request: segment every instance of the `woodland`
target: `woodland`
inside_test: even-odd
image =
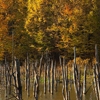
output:
[[[6,57],[8,61],[11,61],[12,55],[16,56],[16,58],[23,60],[26,58],[28,52],[30,59],[33,59],[32,60],[40,58],[40,57],[43,53],[48,52],[56,59],[57,59],[59,55],[64,56],[68,59],[68,60],[73,58],[73,47],[76,47],[77,56],[78,56],[84,59],[89,58],[93,59],[95,50],[94,48],[96,43],[98,46],[98,50],[100,50],[100,0],[0,0],[0,60],[3,61]]]
[[[92,88],[90,95],[90,99],[84,99],[85,100],[100,100],[100,65],[99,61],[100,41],[100,0],[0,0],[0,87],[0,92],[3,93],[4,98],[8,98],[5,100],[14,100],[11,98],[15,98],[17,100],[22,100],[22,98],[29,100],[30,99],[25,98],[26,94],[23,96],[24,91],[22,90],[24,86],[27,93],[27,97],[29,97],[31,92],[32,94],[33,92],[34,100],[38,100],[41,85],[43,85],[43,91],[45,95],[47,92],[46,86],[48,86],[48,92],[52,94],[57,90],[58,83],[62,83],[62,92],[63,100],[72,100],[73,95],[70,95],[71,91],[71,85],[74,86],[76,100],[83,100],[85,93],[87,96],[88,90]],[[85,62],[83,63],[78,61],[81,59]],[[90,85],[89,89],[88,88],[87,85]],[[79,57],[79,60],[75,59]],[[4,88],[4,93],[2,91]],[[29,91],[32,89],[32,92]],[[94,63],[92,62],[94,59]],[[0,99],[2,95],[0,95]]]

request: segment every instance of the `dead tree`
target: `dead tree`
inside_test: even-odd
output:
[[[27,90],[27,77],[28,79],[27,70],[27,61],[25,59],[25,90]]]
[[[93,74],[94,78],[94,86],[97,100],[100,100],[100,74],[99,70],[100,72],[99,65],[99,61],[98,52],[97,45],[95,45],[95,53],[96,63],[93,68],[94,72]]]
[[[74,46],[74,58],[73,71],[73,78],[75,91],[76,95],[76,99],[78,100],[82,100],[82,91],[83,93],[82,88],[83,88],[81,84],[80,83],[80,76],[81,78],[80,74],[81,75],[77,67],[76,62],[76,48]]]
[[[86,92],[86,76],[87,72],[86,74],[87,70],[87,66],[86,64],[84,70],[84,74],[83,87],[83,94],[87,93]]]
[[[39,77],[37,71],[37,62],[35,62],[34,71],[34,82],[33,91],[34,99],[37,100],[38,100],[39,88]]]
[[[68,93],[69,92],[68,87],[68,66],[65,65],[65,58],[61,59],[60,57],[60,65],[62,68],[63,84],[62,91],[63,96],[63,100],[69,100],[70,97]]]
[[[29,60],[27,60],[27,96],[30,96],[30,67]]]
[[[67,100],[65,99],[66,97],[64,91],[65,86],[64,79],[64,68],[63,68],[65,61],[64,63],[64,59],[62,64],[62,59],[63,58],[59,57],[60,63],[61,69],[62,67],[62,71],[63,83],[62,90],[63,100]]]
[[[54,62],[55,61],[51,60],[51,94],[53,94],[54,86]]]
[[[56,62],[55,60],[54,67],[54,86],[56,93],[57,91],[57,80],[56,77],[57,79],[56,71],[57,67],[56,69]]]
[[[97,78],[95,66],[93,67],[93,71],[94,83],[94,87],[96,95],[97,100],[99,100],[99,93],[98,89]]]
[[[44,65],[44,94],[46,94],[46,62]]]
[[[8,93],[10,96],[11,92],[11,79],[12,77],[10,67],[11,66],[7,65],[6,69],[6,73],[7,83]]]
[[[41,77],[42,67],[42,66],[43,54],[42,55],[40,59],[39,70],[39,77]]]
[[[13,72],[13,74],[15,85],[14,83],[15,91],[16,96],[15,96],[18,100],[22,100],[22,88],[20,74],[20,64],[18,59],[15,59],[15,76]]]
[[[8,89],[7,84],[7,62],[5,57],[5,96],[6,98],[8,93],[7,92],[7,87]]]
[[[48,59],[47,69],[47,73],[48,85],[48,90],[50,93],[50,59]]]
[[[68,87],[68,66],[65,66],[65,74],[64,72],[65,76],[64,74],[65,80],[64,78],[65,84],[65,88],[66,100],[69,100],[70,95],[69,97],[68,92],[69,92]]]
[[[99,69],[100,65],[99,67],[99,61],[98,52],[97,45],[95,45],[95,56],[96,62],[94,66],[93,65],[93,70],[94,84],[95,92],[97,100],[100,100],[100,67]]]
[[[31,95],[30,94],[30,67],[28,53],[27,55],[27,59],[25,61],[25,88],[27,91],[27,96]]]

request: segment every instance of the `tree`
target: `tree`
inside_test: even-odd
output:
[[[57,54],[58,52],[58,56],[62,51],[64,54],[65,50],[67,53],[68,44],[69,46],[70,36],[68,30],[69,27],[71,23],[67,16],[68,15],[64,15],[63,10],[65,5],[65,1],[60,1],[59,3],[59,0],[47,1],[49,0],[42,0],[39,2],[35,1],[33,2],[29,0],[28,5],[29,5],[28,8],[28,15],[26,21],[26,26],[25,24],[26,29],[30,35],[34,40],[33,44],[34,48],[37,48],[37,51],[42,52],[48,51],[52,53],[54,56],[56,52]]]
[[[93,57],[94,53],[94,47],[95,43],[100,43],[97,40],[98,37],[99,39],[98,33],[99,32],[97,32],[100,26],[99,22],[100,22],[98,19],[99,17],[99,8],[100,2],[97,0],[92,1],[92,2],[89,0],[85,1],[87,0],[81,0],[83,1],[75,0],[77,1],[70,0],[72,1],[68,4],[70,5],[66,5],[65,13],[69,16],[69,20],[70,19],[72,23],[69,29],[70,34],[71,32],[71,38],[72,36],[71,40],[72,40],[71,44],[72,48],[74,46],[76,46],[78,55],[85,57]]]
[[[4,6],[3,8],[2,6],[1,12],[2,10],[1,16],[2,14],[5,18],[1,21],[2,23],[1,31],[2,37],[1,36],[2,41],[3,49],[4,47],[3,51],[4,49],[3,53],[7,56],[9,55],[10,59],[13,52],[15,54],[13,55],[20,59],[21,58],[25,58],[25,54],[26,55],[29,49],[29,52],[31,48],[30,47],[30,36],[29,36],[24,28],[25,19],[27,14],[26,11],[27,13],[27,0],[18,0],[20,1],[14,0],[11,0],[7,1],[2,1],[0,4]],[[4,23],[5,21],[5,25]]]
[[[8,24],[9,15],[7,14],[7,10],[9,6],[2,0],[0,2],[0,49],[1,47],[0,54],[0,60],[2,60],[4,56],[5,48],[6,38],[8,30],[7,27],[8,29],[7,22]],[[9,3],[10,3],[10,2],[9,1]]]
[[[30,56],[34,58],[35,57],[40,56],[42,52],[49,51],[52,55],[57,56],[61,54],[68,57],[68,55],[72,55],[74,50],[70,49],[76,46],[78,55],[84,56],[84,52],[87,56],[86,57],[94,53],[94,44],[99,44],[99,38],[100,38],[99,34],[100,24],[99,25],[100,19],[99,20],[100,12],[100,7],[99,9],[100,2],[97,0],[93,0],[91,3],[90,0],[81,0],[83,1],[75,0],[77,1],[71,0],[66,0],[68,1],[62,0],[55,0],[51,1],[45,0],[21,0],[17,1],[13,0],[3,2],[3,0],[0,3],[1,7],[0,20],[3,23],[0,23],[1,28],[0,29],[0,40],[2,49],[1,52],[1,59],[6,53],[6,55],[11,55],[12,51],[15,53],[13,54],[19,58],[25,58],[25,57],[27,53],[31,53]],[[15,50],[12,50],[12,41],[13,43],[14,49]],[[36,55],[32,54],[35,52]],[[56,53],[57,55],[54,54]]]

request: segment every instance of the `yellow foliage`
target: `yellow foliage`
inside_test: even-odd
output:
[[[79,6],[77,8],[76,6],[73,10],[73,13],[77,15],[77,14],[80,15],[81,15],[83,11],[82,10]]]
[[[81,67],[82,67],[87,64],[88,64],[90,59],[86,58],[88,59],[83,59],[80,57],[76,57],[76,64],[80,66]],[[71,60],[66,64],[70,67],[72,67],[73,61],[74,60]]]
[[[72,10],[71,6],[67,3],[66,3],[63,10],[63,14],[65,15],[68,14],[66,15],[71,15],[72,14]]]
[[[4,0],[0,0],[0,4],[1,8],[5,10],[9,8],[8,7],[12,5],[13,1],[14,0],[8,0],[10,1]]]
[[[38,8],[39,10],[40,4],[42,1],[43,0],[28,0],[28,10],[29,12],[33,12],[34,11],[32,10],[37,11]]]
[[[72,25],[69,27],[69,32],[71,33],[75,33],[76,30],[77,32],[78,27],[76,22],[73,21]]]
[[[96,58],[93,58],[92,63],[93,65],[96,64]]]

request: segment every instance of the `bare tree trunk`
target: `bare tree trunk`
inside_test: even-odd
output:
[[[34,84],[34,66],[35,66],[33,62],[31,68],[32,66],[32,80]]]
[[[52,59],[51,61],[51,94],[53,94],[54,86],[54,63]]]
[[[98,96],[99,100],[100,100],[100,74],[99,70],[100,72],[99,63],[99,58],[98,54],[97,43],[95,46],[95,56],[96,60],[95,69],[96,73],[95,71],[96,76],[95,74],[96,78],[96,82],[98,91]]]
[[[50,92],[50,63],[47,65],[47,76],[48,78],[47,79],[48,79],[48,91]],[[50,61],[49,61],[50,62]]]
[[[94,71],[93,73],[94,79],[94,85],[96,96],[97,100],[99,100],[99,96],[97,83],[96,79],[97,79],[96,75],[96,71],[95,66],[93,67]]]
[[[35,89],[34,92],[35,90],[35,95],[34,96],[35,100],[38,100],[38,96],[39,88],[38,76],[39,75],[35,74],[35,78],[34,82],[35,80],[34,85]]]
[[[17,96],[18,100],[22,100],[22,88],[20,76],[20,64],[18,59],[14,60],[16,61],[16,82],[17,88],[16,86],[17,90]]]
[[[99,59],[98,52],[97,43],[95,46],[95,52],[96,64],[99,64]]]
[[[77,85],[77,78],[75,72],[76,74],[75,69],[75,65],[76,67],[75,63],[73,66],[73,78],[75,91],[76,95],[76,99],[79,100],[78,88]]]
[[[87,93],[86,92],[86,76],[87,72],[86,74],[87,70],[87,66],[86,64],[84,70],[84,74],[83,87],[83,94]]]
[[[57,79],[56,74],[56,61],[54,64],[54,83],[56,93],[57,91],[57,80],[56,77]]]
[[[43,54],[42,57],[40,59],[39,71],[39,77],[41,77],[42,67],[42,66]]]
[[[70,100],[70,91],[68,91],[68,100]]]
[[[25,90],[27,90],[27,76],[28,78],[27,73],[27,61],[25,59]]]
[[[46,64],[44,64],[44,94],[46,94]]]
[[[5,96],[6,98],[8,93],[7,92],[7,62],[5,57]]]
[[[66,66],[65,70],[64,74],[65,72],[65,80],[64,78],[65,82],[65,88],[66,100],[70,100],[68,98],[68,66]]]
[[[68,91],[68,66],[65,65],[65,58],[61,59],[63,60],[62,62],[60,57],[60,65],[62,68],[63,84],[62,91],[63,96],[63,100],[69,100],[70,99],[70,95],[68,93],[69,89]]]
[[[8,90],[10,92],[8,92],[10,96],[11,92],[11,75],[10,70],[10,66],[8,66],[7,69],[7,80]]]
[[[75,91],[76,95],[76,99],[78,100],[82,100],[82,87],[80,83],[80,76],[81,78],[80,74],[81,75],[79,71],[78,70],[76,63],[76,48],[74,46],[74,58],[73,71],[73,78]]]
[[[30,94],[30,66],[28,61],[27,64],[28,64],[27,67],[28,73],[27,74],[27,78],[28,76],[27,81],[27,95],[29,98]]]
[[[33,91],[34,99],[37,100],[38,100],[39,88],[39,76],[38,76],[36,68],[37,68],[37,63],[36,61],[34,68],[34,87],[33,85],[34,89]]]
[[[30,96],[30,67],[28,53],[27,55],[27,59],[25,61],[25,90],[27,90],[27,96]]]

